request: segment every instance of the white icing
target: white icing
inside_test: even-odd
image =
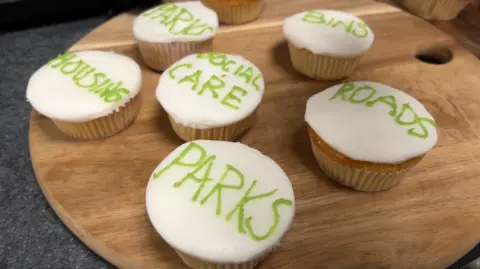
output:
[[[283,28],[285,38],[296,47],[300,49],[307,49],[315,54],[322,54],[334,56],[339,56],[352,57],[364,54],[371,46],[374,40],[374,35],[371,29],[360,19],[353,15],[343,12],[331,10],[314,10],[315,14],[308,17],[307,21],[315,21],[319,23],[311,23],[303,20],[310,11],[299,13],[284,19]],[[365,35],[367,30],[369,34],[362,38],[356,37]],[[346,25],[340,23],[336,24],[339,20],[343,21]],[[331,21],[334,17],[334,22],[329,22]],[[365,25],[363,29],[361,25]],[[352,24],[350,29],[350,22]]]
[[[203,41],[212,38],[215,34],[219,26],[217,14],[212,10],[205,6],[199,1],[189,1],[185,2],[164,4],[146,11],[139,15],[135,20],[133,26],[133,31],[136,38],[150,42],[166,43],[177,42]],[[187,34],[181,32],[184,28],[194,25]],[[151,14],[155,9],[169,7],[170,8]],[[193,17],[185,13],[181,13],[183,9],[189,10]],[[207,27],[212,27],[207,30],[203,30]],[[176,21],[175,24],[171,21]],[[145,16],[149,14],[153,15]],[[176,18],[180,20],[175,20]]]
[[[434,147],[437,141],[437,135],[436,128],[429,123],[423,122],[428,132],[428,138],[421,138],[408,134],[408,130],[412,128],[418,133],[423,134],[420,125],[401,125],[395,122],[395,117],[401,113],[403,104],[409,103],[419,117],[433,120],[433,118],[421,103],[406,93],[383,84],[366,81],[354,82],[356,88],[366,85],[376,88],[376,93],[367,101],[360,104],[353,104],[348,101],[354,90],[347,92],[345,96],[347,100],[343,101],[340,96],[330,100],[343,85],[337,85],[327,89],[313,96],[307,101],[305,119],[309,126],[331,147],[350,158],[356,160],[378,163],[399,163],[421,155]],[[380,96],[395,96],[397,107],[395,116],[388,115],[392,107],[379,101],[370,107],[366,107],[366,102],[375,100]],[[407,122],[413,121],[414,114],[406,111],[401,120]],[[360,99],[368,97],[369,91],[365,90],[360,92],[354,99]]]
[[[238,121],[244,119],[254,111],[261,101],[264,93],[264,81],[259,69],[252,63],[240,56],[236,55],[223,54],[213,61],[216,61],[224,57],[232,64],[224,67],[229,71],[225,71],[221,66],[215,66],[210,63],[209,59],[198,59],[196,53],[185,57],[171,66],[161,76],[157,87],[156,94],[157,99],[168,114],[178,123],[195,128],[202,129],[224,126]],[[204,91],[201,95],[197,94],[201,91],[203,84],[210,79],[214,75],[225,82],[224,88],[217,90],[218,98],[213,98],[213,93],[209,90]],[[244,97],[239,91],[234,91],[234,95],[241,100],[240,101],[229,98],[227,103],[239,108],[235,109],[222,103],[223,98],[232,90],[234,86],[239,87],[247,92]],[[195,90],[192,90],[193,82],[178,83],[181,79],[196,72],[198,70],[203,70]],[[237,76],[250,67],[253,75],[248,83],[246,78]],[[174,69],[181,64],[191,64],[192,68],[183,67]],[[234,74],[241,64],[245,67],[236,75]],[[175,79],[170,77],[171,69]],[[255,82],[254,77],[260,75]],[[258,91],[257,89],[254,83],[258,86]]]
[[[65,65],[55,68],[45,65],[36,71],[30,79],[27,88],[26,95],[27,99],[35,109],[41,114],[53,119],[72,122],[81,122],[86,121],[104,116],[116,111],[133,97],[137,95],[140,89],[142,80],[140,68],[137,63],[128,57],[113,52],[93,51],[84,51],[80,52],[75,52],[76,57],[65,63],[74,63],[81,60],[90,66],[82,72],[95,68],[97,69],[79,81],[86,85],[92,84],[95,79],[94,73],[103,72],[107,77],[97,76],[97,86],[110,78],[113,82],[113,86],[117,85],[117,82],[122,81],[120,88],[128,89],[129,93],[124,94],[122,99],[116,102],[105,102],[104,98],[98,94],[90,92],[88,88],[82,88],[76,85],[72,77],[76,74],[82,74],[80,70],[87,65],[81,65],[74,73],[66,75],[59,70],[65,66],[67,71],[75,70],[73,64],[68,68]]]
[[[238,263],[247,262],[257,258],[276,247],[286,231],[290,228],[295,212],[294,192],[288,177],[278,164],[258,151],[240,143],[217,141],[198,140],[193,142],[204,148],[206,153],[205,158],[216,155],[209,177],[213,180],[207,182],[198,197],[197,201],[191,200],[201,184],[189,179],[178,188],[174,188],[174,183],[179,182],[197,167],[184,167],[177,165],[172,166],[155,179],[155,174],[159,172],[166,167],[186,149],[190,142],[181,145],[165,158],[153,172],[146,189],[146,207],[151,223],[164,240],[175,249],[206,261],[218,263]],[[244,208],[244,225],[246,218],[253,217],[251,222],[254,232],[258,235],[264,235],[274,223],[273,202],[278,199],[287,199],[292,201],[292,206],[284,205],[277,206],[280,219],[278,225],[271,236],[262,241],[256,241],[251,238],[248,231],[241,233],[237,231],[238,219],[238,212],[227,222],[226,217],[242,198],[254,180],[258,180],[249,197],[278,189],[273,195],[255,200],[250,201]],[[244,176],[244,187],[240,190],[222,189],[222,205],[220,215],[216,216],[217,200],[217,193],[213,194],[202,206],[200,202],[207,196],[226,170],[226,165],[231,165],[240,171]],[[188,163],[197,163],[200,159],[202,153],[198,150],[191,150],[181,161]],[[238,186],[240,182],[239,177],[231,171],[222,183]],[[196,173],[197,178],[204,178],[208,164]]]

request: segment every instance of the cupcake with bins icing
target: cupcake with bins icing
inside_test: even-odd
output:
[[[363,20],[351,14],[339,11],[329,10],[310,10],[296,14],[285,19],[283,23],[283,29],[284,35],[288,43],[290,58],[294,68],[299,72],[314,79],[323,80],[334,80],[343,78],[352,74],[365,53],[372,45],[374,41],[374,33]]]

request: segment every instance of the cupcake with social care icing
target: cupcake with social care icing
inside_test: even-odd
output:
[[[214,10],[218,15],[220,22],[226,24],[242,24],[253,21],[258,18],[261,12],[262,8],[262,0],[201,0],[205,5]]]
[[[27,99],[38,113],[51,119],[60,130],[73,137],[81,140],[107,138],[123,130],[133,123],[138,113],[140,106],[140,91],[142,80],[141,70],[138,64],[129,57],[112,52],[96,51],[82,51],[80,52],[67,52],[56,57],[35,72],[29,80],[26,93]]]
[[[161,75],[156,91],[156,97],[163,108],[167,113],[174,131],[181,139],[188,141],[200,139],[215,140],[234,140],[247,131],[253,123],[256,109],[263,97],[264,91],[264,82],[262,74],[255,65],[241,56],[209,52],[210,53],[192,54],[175,63]]]
[[[472,1],[466,0],[395,0],[403,7],[413,14],[428,20],[451,20],[457,17],[462,10]]]
[[[222,269],[230,269],[234,268],[253,269],[277,247],[286,232],[290,229],[295,213],[295,199],[293,189],[288,177],[277,163],[260,152],[243,144],[223,141],[198,140],[185,143],[177,148],[166,157],[151,174],[146,190],[146,210],[151,223],[158,233],[176,252],[186,265],[195,269],[215,268]]]
[[[186,2],[165,3],[144,12],[135,19],[133,26],[133,32],[138,44],[140,52],[144,61],[149,67],[158,71],[164,71],[173,63],[190,54],[201,52],[211,51],[213,39],[217,31],[219,24],[216,13],[198,1],[184,1]]]
[[[321,168],[327,176],[343,185],[362,191],[377,191],[389,189],[399,184],[403,176],[418,163],[437,143],[437,134],[435,120],[421,103],[406,93],[383,84],[366,81],[346,83],[334,86],[314,95],[307,101],[305,119],[307,124],[313,152]]]
[[[343,78],[352,74],[365,53],[372,45],[374,41],[374,34],[367,24],[359,18],[351,14],[343,12],[331,10],[311,10],[296,14],[284,20],[283,27],[284,35],[288,43],[291,62],[297,71],[311,78],[321,80],[333,80]]]

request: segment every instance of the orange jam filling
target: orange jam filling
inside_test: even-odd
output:
[[[338,163],[350,166],[355,168],[364,169],[377,172],[391,172],[400,171],[410,167],[418,163],[424,156],[424,155],[419,156],[397,164],[379,163],[375,163],[364,161],[355,160],[348,157],[337,151],[331,147],[319,136],[315,132],[311,127],[307,124],[308,131],[312,144],[320,151],[327,155],[333,160]]]

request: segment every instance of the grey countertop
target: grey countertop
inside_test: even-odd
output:
[[[25,100],[25,88],[31,74],[48,60],[67,49],[84,35],[106,20],[106,18],[92,18],[85,20],[8,33],[0,33],[0,269],[43,269],[49,268],[68,269],[72,268],[87,269],[99,269],[114,268],[83,245],[62,223],[57,217],[46,201],[35,179],[31,165],[29,154],[28,139],[28,130],[31,107]]]
[[[114,267],[92,252],[84,245],[62,224],[48,204],[40,190],[33,173],[29,156],[28,137],[29,119],[31,108],[25,99],[25,88],[31,74],[45,62],[68,48],[92,29],[104,22],[108,18],[92,18],[84,20],[2,34],[0,36],[0,269],[36,269],[51,268],[66,269],[74,268],[85,269],[105,269]],[[478,254],[473,253],[462,262],[463,264]],[[459,266],[453,266],[449,269],[459,268]]]

